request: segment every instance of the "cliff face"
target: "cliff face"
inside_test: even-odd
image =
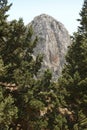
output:
[[[71,41],[70,42],[70,37],[67,30],[65,29],[64,25],[56,20],[50,16],[43,14],[41,15],[34,18],[34,19],[28,26],[32,25],[34,32],[34,36],[38,36],[39,40],[37,45],[35,49],[34,50],[34,55],[37,55],[38,53],[43,54],[44,58],[43,57],[42,71],[47,68],[51,69],[51,70],[53,74],[53,78],[56,79],[61,73],[61,71],[65,61],[65,58],[64,60],[67,51],[67,47],[70,45]]]

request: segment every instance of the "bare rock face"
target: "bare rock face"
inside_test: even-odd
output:
[[[67,52],[67,48],[70,44],[71,43],[70,38],[70,37],[67,30],[65,29],[64,25],[53,18],[52,17],[45,14],[41,14],[43,15],[40,15],[34,18],[34,19],[28,26],[32,25],[34,32],[34,36],[38,36],[38,38],[39,40],[37,45],[35,49],[34,50],[34,54],[35,56],[39,54],[43,54],[43,60],[42,69],[41,69],[42,71],[47,68],[51,69],[53,75],[53,79],[57,79],[58,77],[61,73],[63,65],[64,65],[66,52]]]

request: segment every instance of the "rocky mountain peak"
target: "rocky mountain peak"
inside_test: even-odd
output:
[[[67,30],[62,23],[59,22],[52,17],[48,15],[44,14],[42,14],[40,15],[36,17],[35,17],[33,21],[30,22],[28,26],[32,25],[34,32],[34,36],[38,36],[38,38],[39,40],[37,45],[35,49],[34,50],[34,54],[35,56],[39,54],[43,54],[44,58],[43,56],[43,62],[41,71],[45,71],[43,70],[47,68],[51,69],[51,70],[53,74],[53,79],[57,79],[58,77],[61,73],[61,71],[65,61],[65,56],[67,51],[67,47],[70,45],[71,41],[70,42],[70,37]]]

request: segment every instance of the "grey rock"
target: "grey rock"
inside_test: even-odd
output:
[[[53,77],[54,80],[58,78],[58,76],[60,76],[62,69],[63,66],[65,61],[65,56],[67,51],[67,47],[69,46],[71,42],[70,37],[67,30],[66,29],[63,24],[59,22],[52,17],[45,14],[41,14],[43,15],[40,15],[34,18],[34,19],[30,24],[29,22],[28,27],[31,25],[32,25],[34,32],[34,37],[37,36],[38,36],[39,41],[38,42],[36,48],[34,50],[34,54],[35,56],[39,54],[43,54],[43,60],[41,72],[42,72],[47,68],[48,68],[52,71]]]

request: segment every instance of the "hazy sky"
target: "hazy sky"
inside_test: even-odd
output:
[[[79,13],[81,10],[84,0],[7,0],[11,3],[13,3],[13,4],[9,12],[9,20],[17,19],[17,20],[21,17],[23,18],[25,25],[29,23],[31,21],[32,21],[35,16],[39,15],[44,13],[49,15],[53,17],[57,20],[64,24],[64,25],[67,29],[70,34],[71,34],[75,31],[77,30],[77,26],[80,24],[75,20],[79,18]]]

